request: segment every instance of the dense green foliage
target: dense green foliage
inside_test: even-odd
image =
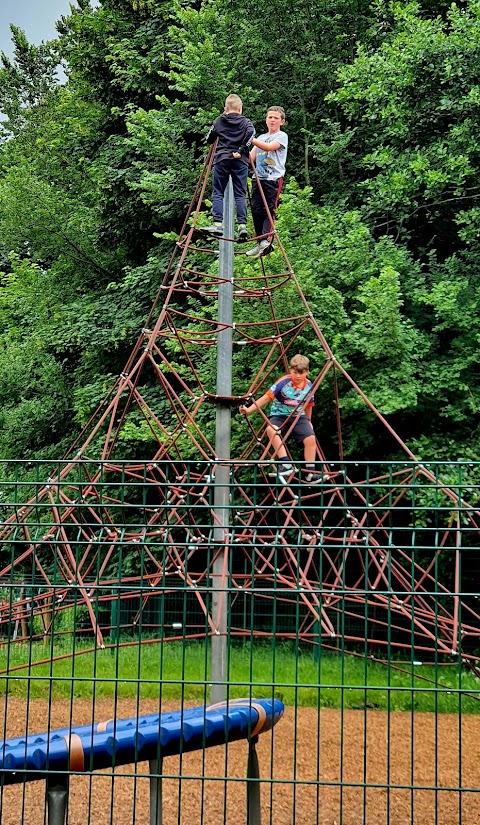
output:
[[[39,46],[30,45],[21,31],[13,27],[14,57],[0,62],[0,170],[0,459],[60,456],[95,409],[123,367],[156,292],[173,245],[166,233],[178,230],[205,155],[203,135],[229,91],[241,93],[246,112],[261,131],[266,105],[277,103],[285,106],[291,143],[288,172],[291,177],[279,213],[278,228],[305,294],[336,356],[411,447],[425,459],[479,457],[480,327],[476,279],[480,242],[480,84],[480,0],[449,3],[444,0],[298,0],[291,2],[241,0],[103,0],[93,9],[87,0],[79,0],[69,15],[58,22],[58,39]],[[347,392],[341,403],[349,455],[372,458],[395,446],[376,445],[376,433],[357,396]],[[132,424],[126,431],[130,456],[145,434]],[[239,382],[251,366],[241,359],[235,364]],[[67,81],[59,83],[55,71],[61,60]],[[323,410],[318,404],[318,424],[323,426]],[[315,359],[315,344],[306,342]]]

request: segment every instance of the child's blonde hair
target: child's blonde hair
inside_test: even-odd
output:
[[[279,112],[284,123],[286,118],[286,117],[284,109],[280,106],[272,105],[274,106],[269,106],[267,110],[267,116],[270,111]]]
[[[289,364],[290,368],[293,368],[300,371],[309,371],[309,358],[300,354],[297,354],[291,358]]]
[[[242,99],[236,94],[230,94],[225,101],[225,110],[228,112],[234,111],[241,112],[243,106]]]

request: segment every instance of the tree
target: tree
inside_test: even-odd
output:
[[[15,57],[0,67],[0,100],[8,116],[0,152],[0,258],[5,275],[2,296],[5,351],[0,357],[6,411],[0,453],[39,454],[38,433],[26,426],[24,441],[14,441],[19,417],[34,421],[18,388],[26,381],[38,384],[46,419],[40,428],[47,450],[71,428],[86,421],[123,367],[156,289],[207,152],[202,136],[232,90],[242,93],[246,111],[261,131],[267,104],[278,103],[286,108],[290,138],[288,173],[296,178],[285,192],[277,224],[301,285],[335,352],[379,407],[404,434],[421,443],[459,445],[478,440],[478,389],[476,267],[479,252],[477,72],[480,0],[450,6],[442,0],[400,3],[362,0],[325,0],[316,4],[242,1],[102,0],[94,9],[87,0],[80,0],[58,24],[59,41],[34,47],[15,29]],[[384,450],[352,393],[341,398],[348,445],[353,452]],[[146,436],[132,418],[125,436],[125,450],[131,455]],[[235,367],[239,393],[250,365],[238,357]],[[200,353],[198,370],[212,370],[211,353]],[[65,66],[66,82],[59,85],[54,78],[59,58]],[[320,403],[317,413],[325,433],[330,428]],[[55,435],[48,416],[55,408],[59,417]],[[152,403],[162,405],[152,383]],[[315,342],[304,341],[316,359]],[[46,387],[57,401],[49,406]]]
[[[5,53],[0,52],[0,111],[7,118],[0,123],[0,141],[4,141],[14,135],[18,135],[25,123],[24,116],[31,108],[39,106],[58,81],[57,73],[59,61],[57,45],[54,40],[37,46],[29,44],[23,30],[11,24],[13,47],[13,58],[9,58]]]
[[[470,208],[479,194],[476,179],[478,169],[479,131],[477,68],[480,52],[480,4],[473,0],[467,10],[452,6],[445,19],[424,17],[418,2],[390,3],[393,20],[391,33],[374,53],[361,44],[354,62],[339,71],[340,87],[328,97],[343,113],[348,146],[349,177],[352,183],[351,198],[374,223],[378,231],[398,234],[419,249],[435,248],[444,256],[460,245],[455,219],[458,211]]]
[[[480,399],[478,384],[478,320],[475,265],[479,236],[478,185],[479,165],[478,62],[480,55],[480,4],[473,0],[461,6],[454,4],[440,15],[425,14],[421,3],[390,3],[391,27],[379,47],[371,52],[360,44],[355,62],[339,71],[340,86],[329,98],[343,115],[343,131],[337,139],[345,153],[344,167],[349,183],[349,202],[355,205],[377,234],[389,234],[398,243],[403,240],[422,267],[416,280],[405,284],[406,312],[428,341],[427,357],[420,360],[418,376],[422,392],[413,433],[422,434],[422,451],[425,455],[425,433],[429,432],[430,456],[458,450],[465,441],[478,444]],[[432,420],[432,405],[437,413]]]

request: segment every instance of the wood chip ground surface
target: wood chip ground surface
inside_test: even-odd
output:
[[[329,709],[289,708],[272,733],[261,735],[258,750],[262,780],[262,825],[465,825],[480,825],[480,717],[472,716],[390,713],[374,710],[337,711]],[[243,742],[164,760],[163,803],[164,825],[233,825],[246,822],[245,781],[247,748]],[[115,770],[115,775],[103,773],[71,777],[68,825],[149,825],[149,801],[148,762]],[[45,782],[36,782],[3,788],[0,825],[41,825],[45,822]],[[33,733],[91,721],[92,703],[84,700],[54,701],[50,708],[44,700],[29,701],[28,730]],[[10,699],[2,711],[7,737],[23,735],[26,729],[26,700]],[[138,709],[135,700],[118,700],[117,717],[158,712],[158,702],[144,701]],[[95,721],[112,718],[115,709],[111,699],[95,700]],[[168,701],[162,707],[163,711],[178,709],[179,705]]]

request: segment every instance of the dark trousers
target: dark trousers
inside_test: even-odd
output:
[[[216,163],[213,168],[212,211],[213,221],[223,222],[223,208],[224,194],[230,175],[232,179],[233,192],[236,206],[237,220],[238,224],[246,224],[247,220],[246,197],[246,193],[248,166],[239,159],[223,159]]]
[[[257,181],[254,179],[252,188],[251,201],[252,214],[255,231],[255,236],[267,236],[271,241],[273,226],[267,213]],[[278,202],[282,188],[283,182],[283,177],[275,180],[271,180],[261,179],[260,181],[264,196],[273,222],[275,219]]]

